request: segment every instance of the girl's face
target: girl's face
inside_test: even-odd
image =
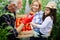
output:
[[[51,9],[47,8],[45,10],[45,15],[49,15],[50,14],[50,10]]]
[[[38,11],[39,7],[39,3],[38,2],[34,2],[32,5],[32,11],[34,12]]]

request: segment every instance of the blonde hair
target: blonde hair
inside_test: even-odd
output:
[[[40,0],[33,0],[31,6],[32,6],[34,2],[38,2],[39,6],[38,12],[39,11],[41,10],[41,5],[42,7]]]

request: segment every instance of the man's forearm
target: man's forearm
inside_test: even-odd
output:
[[[17,29],[16,27],[17,32],[20,33],[20,32],[24,26],[23,22]]]

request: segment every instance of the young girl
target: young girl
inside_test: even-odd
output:
[[[41,24],[42,23],[42,19],[43,13],[41,10],[41,2],[38,0],[33,1],[35,0],[33,0],[32,5],[32,9],[33,7],[32,12],[34,9],[34,13],[37,9],[37,12],[35,14],[33,20],[34,18],[33,22],[35,23]],[[33,29],[37,32],[39,32],[39,29],[35,29],[35,28]],[[37,20],[37,21],[36,22],[36,20]],[[40,23],[38,23],[38,22],[39,22]]]
[[[50,34],[52,27],[56,20],[56,6],[55,2],[49,2],[46,7],[43,17],[43,23],[41,25],[34,22],[33,23],[34,19],[33,20],[31,23],[32,27],[37,28],[39,28],[40,34],[41,36],[38,38],[34,38],[31,40],[38,40],[36,39],[41,40],[47,40],[47,39],[50,35]],[[37,21],[37,20],[36,19],[36,21]],[[44,37],[45,37],[45,38],[44,39]]]

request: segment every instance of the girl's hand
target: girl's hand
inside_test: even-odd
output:
[[[34,22],[29,23],[34,27],[38,26],[36,25],[38,24],[32,23]]]

